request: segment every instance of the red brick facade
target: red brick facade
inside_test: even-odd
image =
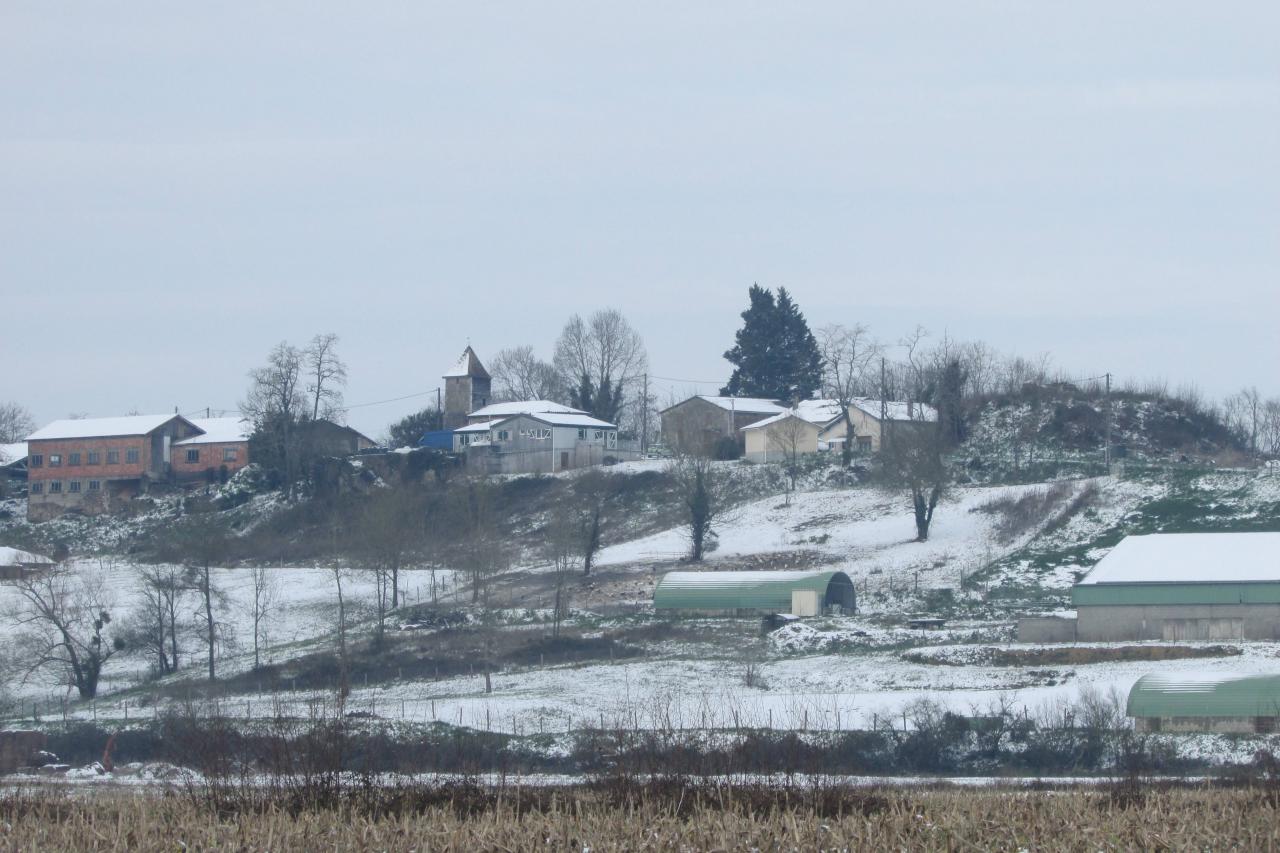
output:
[[[224,468],[228,476],[248,465],[249,457],[248,441],[227,442],[192,443],[175,446],[172,451],[171,465],[175,477],[181,481],[220,479]]]

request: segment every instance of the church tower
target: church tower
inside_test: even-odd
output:
[[[456,429],[466,424],[468,414],[489,404],[490,398],[491,378],[470,346],[468,345],[455,365],[444,374],[445,395],[443,425],[445,429]]]

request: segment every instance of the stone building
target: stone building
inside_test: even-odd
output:
[[[468,415],[488,405],[491,400],[491,378],[472,348],[468,345],[455,365],[444,374],[445,391],[443,425],[444,430],[454,430],[468,423]]]

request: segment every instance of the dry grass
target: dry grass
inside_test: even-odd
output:
[[[1273,850],[1280,846],[1280,829],[1274,799],[1261,789],[1166,788],[1045,791],[1019,790],[829,790],[793,796],[762,788],[699,790],[672,786],[625,795],[606,788],[487,792],[481,801],[464,794],[461,802],[418,800],[372,811],[348,805],[301,811],[267,801],[248,811],[215,806],[180,794],[111,792],[75,797],[47,793],[12,796],[0,803],[0,848],[19,850],[533,850],[649,850],[828,849],[997,850],[1222,849]]]

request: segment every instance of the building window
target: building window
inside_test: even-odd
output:
[[[233,462],[237,461],[237,448],[223,448],[222,458],[223,462]]]
[[[59,481],[51,481],[49,484],[49,492],[53,494],[60,493],[62,490],[62,483]]]
[[[119,463],[119,450],[107,450],[107,464],[111,465]]]
[[[44,484],[41,482],[32,482],[30,485],[30,494],[42,494],[44,490]]]
[[[578,440],[586,440],[586,429],[578,429]]]
[[[510,433],[506,430],[502,430],[498,432],[498,441],[509,441]]]
[[[87,465],[101,465],[101,451],[89,451],[87,454]]]
[[[62,458],[61,454],[49,454],[49,467],[60,467],[62,463]]]
[[[862,453],[869,453],[872,449],[872,437],[868,436],[856,436],[856,442],[858,451]]]
[[[70,481],[69,486],[69,491],[72,493],[79,493],[81,490],[81,485],[80,481]]]
[[[81,452],[73,452],[69,454],[68,463],[69,466],[79,466],[81,463]]]
[[[135,464],[139,462],[139,450],[136,448],[130,448],[126,450],[126,462],[130,464]]]
[[[88,490],[92,492],[100,490],[100,480],[90,480],[88,483]]]
[[[188,449],[186,452],[186,463],[199,463],[199,449]]]
[[[34,454],[29,457],[29,467],[34,468],[43,467],[43,454]]]

